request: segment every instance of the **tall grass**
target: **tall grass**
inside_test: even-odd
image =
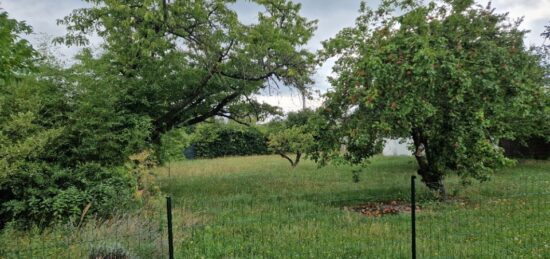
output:
[[[164,224],[165,213],[158,200],[150,200],[148,205],[137,211],[124,213],[107,220],[91,219],[80,226],[73,224],[58,225],[44,229],[35,227],[28,230],[21,230],[13,226],[9,225],[0,232],[0,258],[90,258],[93,251],[106,250],[117,248],[124,251],[133,258],[161,258],[165,254],[166,248]]]
[[[410,214],[406,212],[378,217],[369,217],[349,209],[362,204],[397,201],[402,204],[410,200],[410,176],[415,174],[416,164],[410,157],[375,157],[356,183],[352,179],[352,168],[347,166],[330,166],[319,168],[313,162],[305,160],[293,170],[286,161],[276,156],[250,156],[176,162],[155,170],[163,195],[171,195],[174,202],[174,227],[176,258],[410,258]],[[448,202],[440,202],[418,181],[417,186],[419,209],[417,213],[418,250],[420,258],[547,258],[550,253],[550,193],[550,161],[522,161],[517,166],[499,171],[488,182],[462,186],[457,176],[446,176],[446,186],[451,196]],[[91,220],[81,227],[59,226],[43,230],[35,229],[23,231],[8,227],[0,232],[0,258],[87,258],[92,250],[106,247],[124,248],[134,258],[163,258],[167,257],[164,201],[159,197],[150,201],[141,210],[127,213],[107,221]]]
[[[275,156],[255,156],[178,162],[159,170],[162,191],[174,197],[176,218],[179,209],[200,214],[201,220],[199,224],[181,227],[175,232],[184,233],[176,248],[180,258],[250,257],[285,258],[293,257],[368,258],[407,258],[410,252],[410,213],[372,218],[344,209],[350,206],[372,202],[409,201],[409,180],[416,167],[412,158],[404,157],[376,157],[362,174],[360,182],[354,184],[350,166],[318,168],[313,162],[306,161],[292,170],[285,161]],[[550,162],[525,161],[515,167],[497,172],[488,182],[462,186],[458,177],[448,176],[446,182],[449,192],[453,194],[449,202],[441,203],[436,201],[433,194],[418,182],[418,197],[421,208],[418,214],[419,252],[422,257],[466,257],[471,258],[502,257],[543,257],[550,253],[550,234],[539,230],[550,226],[550,204],[546,201],[550,196]]]

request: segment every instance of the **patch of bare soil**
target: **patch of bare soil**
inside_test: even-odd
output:
[[[375,202],[358,205],[351,206],[343,208],[346,210],[353,211],[361,213],[363,215],[371,217],[379,217],[387,215],[395,215],[400,213],[409,212],[411,211],[410,203],[402,201],[392,201],[388,202]],[[416,206],[416,211],[420,211],[420,207]]]

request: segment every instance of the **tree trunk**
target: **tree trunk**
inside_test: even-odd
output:
[[[418,164],[419,168],[417,172],[421,177],[422,182],[424,182],[428,188],[432,190],[437,191],[441,199],[446,199],[446,194],[445,187],[443,181],[443,174],[437,171],[430,160],[429,144],[427,139],[423,135],[421,130],[417,128],[413,129],[412,136],[415,147],[415,152],[414,154]]]
[[[279,155],[287,160],[291,164],[292,168],[295,168],[298,164],[300,160],[301,156],[301,152],[298,151],[296,154],[295,160],[294,161],[284,153],[279,153]]]
[[[301,152],[299,150],[296,154],[296,157],[294,163],[292,165],[293,168],[297,166],[300,160],[301,156]]]

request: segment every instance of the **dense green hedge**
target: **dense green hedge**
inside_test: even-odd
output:
[[[550,141],[543,137],[536,137],[526,138],[523,143],[519,140],[501,140],[500,145],[504,150],[506,156],[512,158],[536,159],[545,160],[550,158]]]
[[[238,156],[264,154],[268,154],[267,140],[266,136],[254,127],[250,127],[232,124],[215,123],[211,124],[203,124],[197,127],[193,137],[192,146],[195,152],[195,156],[199,158],[210,158],[228,156]]]

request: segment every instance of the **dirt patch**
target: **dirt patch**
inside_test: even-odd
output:
[[[401,201],[392,201],[388,202],[375,202],[345,207],[343,208],[346,210],[362,213],[360,214],[371,217],[379,217],[387,215],[395,215],[400,213],[409,212],[411,211],[410,203]],[[416,211],[420,211],[420,207],[416,206]]]

